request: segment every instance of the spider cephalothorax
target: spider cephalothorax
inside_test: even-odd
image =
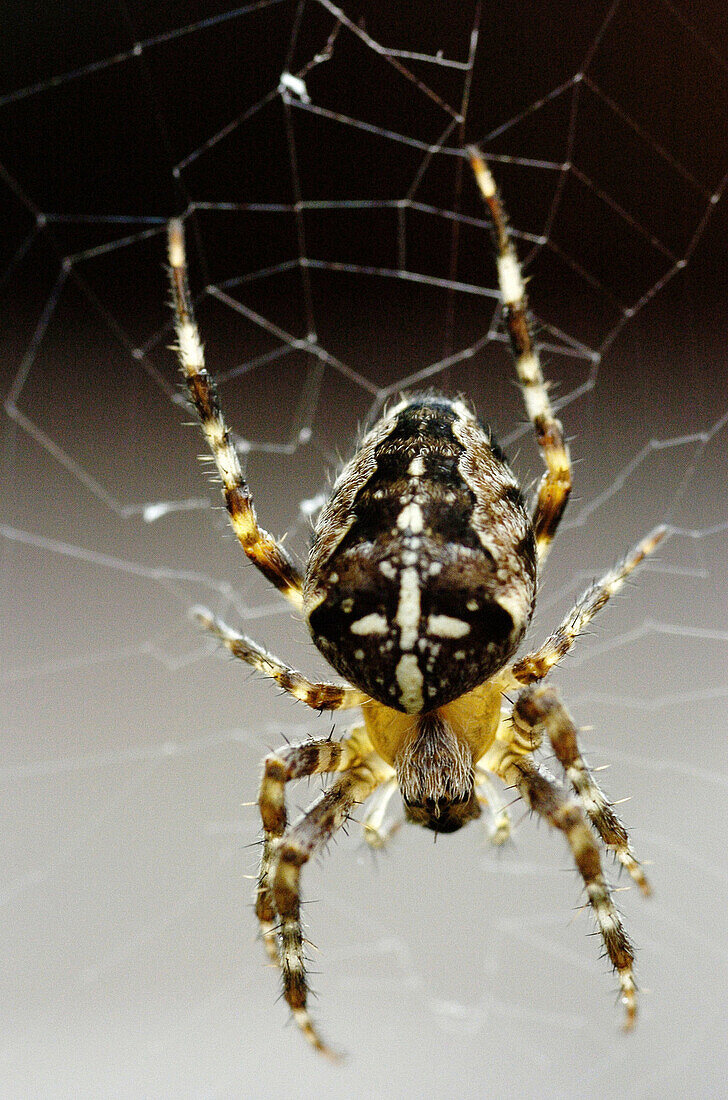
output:
[[[300,905],[300,869],[346,821],[352,809],[379,791],[364,819],[365,837],[379,847],[387,837],[381,826],[388,799],[399,786],[408,820],[442,833],[454,832],[488,806],[494,819],[493,840],[500,844],[509,834],[509,818],[491,777],[515,788],[531,808],[564,834],[582,878],[608,956],[617,974],[629,1028],[637,1017],[632,948],[603,874],[598,840],[616,856],[645,894],[650,890],[623,827],[580,754],[576,728],[554,690],[540,683],[569,650],[577,636],[666,532],[658,527],[587,591],[539,649],[513,660],[533,610],[538,577],[571,491],[571,465],[562,429],[552,410],[532,336],[523,280],[495,183],[477,151],[470,149],[471,166],[492,221],[499,284],[517,375],[546,467],[530,512],[504,457],[466,403],[431,394],[405,398],[375,424],[341,474],[318,521],[305,573],[298,568],[281,544],[260,527],[221,410],[215,386],[207,371],[189,296],[181,221],[169,223],[169,249],[180,365],[219,473],[231,525],[246,554],[306,619],[316,645],[348,684],[314,683],[202,608],[197,616],[233,654],[276,681],[286,691],[315,710],[360,709],[362,717],[339,742],[329,738],[283,747],[265,758],[259,800],[264,836],[255,907],[266,949],[282,975],[284,996],[298,1025],[315,1049],[331,1055],[310,1017]],[[288,781],[325,772],[339,776],[296,823],[289,827],[284,792]],[[569,788],[556,784],[531,758],[545,736],[564,771]]]
[[[395,769],[407,819],[438,832],[452,833],[481,813],[475,790],[473,752],[467,741],[458,738],[453,728],[441,714],[436,711],[415,718],[411,736],[405,739],[395,758]]]

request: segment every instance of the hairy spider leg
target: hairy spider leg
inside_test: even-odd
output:
[[[567,504],[572,484],[569,451],[563,437],[563,428],[553,411],[541,369],[539,355],[534,342],[525,285],[503,205],[490,169],[476,148],[472,146],[467,149],[476,181],[491,216],[499,285],[503,302],[506,325],[510,339],[518,379],[529,418],[533,425],[547,469],[540,482],[532,520],[535,531],[539,564],[544,561]]]
[[[512,716],[515,723],[521,722],[523,714],[527,715],[527,723],[529,730],[540,722],[547,733],[555,754],[598,835],[628,872],[645,896],[651,895],[651,888],[642,869],[631,848],[627,831],[614,809],[601,790],[579,750],[577,731],[573,721],[552,687],[540,685],[525,689]]]
[[[323,741],[284,748],[266,758],[259,800],[265,835],[256,908],[268,954],[280,965],[284,996],[298,1026],[312,1046],[322,1054],[335,1058],[335,1054],[320,1037],[307,1009],[308,988],[300,913],[300,869],[333,835],[346,821],[354,806],[365,801],[381,782],[390,777],[391,769],[378,768],[361,759],[351,743]],[[302,776],[335,771],[345,772],[328,791],[322,794],[300,820],[286,833],[285,782]]]
[[[285,746],[267,756],[264,761],[258,800],[264,834],[256,897],[256,911],[265,948],[272,961],[279,963],[276,913],[269,878],[277,841],[284,833],[287,823],[284,791],[286,783],[302,777],[344,770],[351,764],[354,754],[346,742],[319,740],[296,745]]]
[[[224,497],[232,528],[245,553],[264,575],[298,610],[302,608],[302,577],[299,570],[280,543],[258,525],[250,491],[243,477],[239,461],[223,417],[216,385],[206,370],[203,349],[195,319],[188,285],[183,226],[179,219],[172,219],[168,227],[168,252],[176,320],[177,354],[190,396],[222,481]]]
[[[653,552],[667,533],[667,527],[659,525],[630,550],[622,560],[585,591],[566,617],[538,649],[517,660],[500,674],[505,678],[513,677],[513,686],[527,685],[544,678],[555,665],[559,663],[572,647],[576,639],[596,614],[623,585],[625,580],[642,561]]]
[[[306,678],[303,674],[287,665],[246,636],[235,631],[205,607],[193,608],[192,614],[204,628],[217,637],[233,656],[246,662],[260,672],[276,681],[282,689],[314,710],[334,710],[360,707],[371,701],[369,696],[358,689],[326,682],[314,682]]]
[[[637,993],[633,975],[634,950],[625,930],[602,871],[599,849],[579,803],[569,797],[565,790],[542,774],[528,756],[510,753],[503,756],[499,774],[508,782],[515,786],[530,808],[564,833],[581,876],[609,958],[618,975],[625,1012],[625,1029],[630,1030],[636,1021],[637,1007]],[[521,736],[531,731],[536,743],[540,742],[541,729],[545,727],[550,735],[561,725],[568,724],[571,720],[557,700],[554,706],[548,706],[532,691],[527,691],[517,701],[514,708],[514,724]]]

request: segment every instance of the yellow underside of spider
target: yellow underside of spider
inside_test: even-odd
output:
[[[521,755],[534,750],[536,744],[519,747],[510,722],[504,724],[501,719],[502,694],[509,684],[504,677],[495,677],[438,710],[438,714],[451,727],[457,738],[469,747],[474,763],[480,762],[487,770],[498,774],[506,747]],[[366,734],[371,747],[386,764],[393,768],[397,756],[408,741],[415,735],[417,724],[414,716],[387,707],[372,700],[362,707]],[[365,748],[360,741],[357,747]],[[359,736],[365,731],[356,731]]]

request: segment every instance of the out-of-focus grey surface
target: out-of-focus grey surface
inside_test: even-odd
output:
[[[480,27],[464,133],[442,103],[461,109],[475,15],[349,3],[329,61],[319,56],[337,20],[332,6],[314,2],[245,11],[194,3],[181,12],[135,5],[31,18],[8,6],[9,68],[0,98],[3,312],[1,739],[0,1094],[13,1097],[504,1096],[716,1096],[725,1089],[728,871],[725,858],[726,760],[726,209],[721,188],[728,161],[723,124],[728,87],[725,13],[660,4],[578,4],[542,15],[525,6]],[[292,1026],[256,937],[250,903],[259,829],[255,804],[260,757],[284,738],[327,735],[332,726],[213,651],[187,617],[189,606],[204,602],[309,675],[327,675],[301,624],[242,557],[196,457],[202,447],[177,392],[165,299],[163,219],[188,209],[193,285],[200,295],[200,325],[230,421],[250,449],[245,463],[263,524],[304,553],[312,502],[373,407],[402,382],[468,393],[505,443],[526,486],[541,472],[505,347],[493,321],[493,272],[476,192],[451,152],[465,140],[483,141],[501,181],[532,282],[547,367],[572,445],[577,488],[545,574],[531,644],[547,634],[587,583],[659,521],[671,534],[554,677],[583,732],[585,751],[621,810],[655,887],[650,901],[629,890],[617,896],[638,951],[640,1025],[624,1038],[614,988],[564,843],[514,805],[515,841],[494,851],[478,823],[449,838],[404,828],[385,853],[370,853],[356,826],[304,873],[307,929],[314,944],[314,1013],[326,1038],[350,1055],[338,1069],[316,1059]],[[276,94],[280,72],[300,73],[311,102]],[[300,348],[313,323],[324,359]],[[319,787],[292,790],[289,804],[305,807]]]

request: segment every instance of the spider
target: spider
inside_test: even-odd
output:
[[[609,958],[618,977],[626,1029],[634,1025],[637,1009],[632,947],[604,876],[598,840],[612,852],[646,896],[651,891],[625,830],[580,754],[576,727],[553,687],[542,684],[596,613],[666,533],[657,527],[585,593],[540,648],[513,659],[533,612],[539,576],[571,491],[571,465],[561,425],[552,409],[534,341],[522,274],[500,197],[489,168],[475,146],[467,148],[474,176],[490,216],[500,292],[518,380],[546,467],[530,512],[505,456],[466,402],[428,393],[405,396],[376,422],[339,476],[316,524],[305,572],[298,568],[280,542],[260,527],[204,358],[188,286],[182,221],[169,223],[169,251],[179,363],[218,471],[231,526],[247,556],[305,619],[315,644],[347,685],[311,681],[203,608],[196,615],[229,651],[316,711],[358,709],[363,717],[341,740],[325,739],[284,746],[265,757],[258,799],[264,834],[255,905],[264,947],[282,976],[284,997],[300,1030],[317,1051],[335,1058],[310,1016],[300,908],[300,869],[376,790],[379,794],[364,822],[365,834],[375,847],[388,839],[381,827],[387,802],[398,786],[408,820],[440,833],[454,832],[489,808],[495,820],[492,839],[500,843],[509,835],[508,817],[491,781],[493,775],[515,789],[531,809],[563,833],[572,853]],[[296,823],[289,826],[284,793],[288,782],[323,772],[339,776]],[[532,756],[546,735],[571,790],[541,771]]]

